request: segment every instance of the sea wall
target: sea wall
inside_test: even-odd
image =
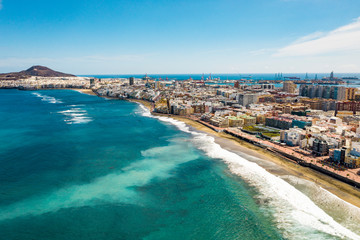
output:
[[[310,168],[320,172],[324,174],[328,175],[336,179],[346,183],[357,188],[360,188],[360,183],[357,182],[350,179],[337,174],[326,169],[325,169],[313,164],[309,164],[309,166]]]
[[[284,159],[293,161],[304,167],[308,167],[312,169],[334,178],[357,188],[360,188],[360,183],[357,182],[343,176],[337,174],[324,168],[323,168],[311,163],[309,163],[290,154],[285,153],[276,149],[270,148],[266,146],[262,146],[262,145],[247,138],[239,135],[233,134],[233,133],[226,130],[224,130],[224,132],[233,136],[237,138],[252,144],[267,150],[283,158]]]

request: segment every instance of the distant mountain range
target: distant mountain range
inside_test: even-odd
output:
[[[15,80],[24,79],[28,78],[32,76],[47,77],[75,77],[75,75],[58,72],[46,67],[42,66],[33,66],[28,69],[23,71],[17,72],[8,73],[0,74],[0,80]]]

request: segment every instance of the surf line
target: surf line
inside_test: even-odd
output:
[[[155,118],[173,125],[183,132],[190,133],[193,137],[193,142],[196,147],[204,152],[208,156],[216,159],[220,159],[226,163],[232,173],[240,176],[259,191],[261,198],[265,198],[271,208],[275,210],[274,216],[277,220],[278,227],[284,231],[284,235],[288,237],[295,236],[303,236],[304,232],[308,232],[312,234],[317,231],[339,237],[346,237],[352,239],[360,239],[360,236],[343,226],[337,222],[323,210],[314,203],[309,197],[281,178],[273,175],[257,164],[249,161],[233,152],[223,149],[220,145],[216,143],[214,138],[204,133],[193,131],[183,122],[170,118],[162,116],[154,116],[143,104],[136,102],[143,111],[142,116]]]

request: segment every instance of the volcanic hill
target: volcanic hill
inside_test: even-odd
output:
[[[32,66],[32,67],[26,70],[18,72],[0,74],[0,80],[15,80],[24,79],[28,78],[32,76],[47,77],[77,77],[74,75],[68,74],[60,72],[55,71],[49,68],[42,66]]]

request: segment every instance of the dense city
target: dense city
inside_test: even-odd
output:
[[[360,90],[342,84],[344,80],[335,78],[332,73],[328,78],[321,80],[317,83],[313,80],[296,84],[294,80],[283,79],[281,87],[277,87],[279,80],[259,81],[250,83],[247,79],[221,81],[220,79],[182,80],[154,79],[147,76],[140,78],[113,78],[63,77],[59,78],[33,77],[24,80],[8,81],[0,81],[0,88],[16,88],[24,90],[75,88],[80,89],[90,89],[99,96],[111,98],[142,100],[150,103],[152,112],[157,114],[178,115],[198,122],[218,132],[224,132],[280,155],[296,162],[304,166],[308,166],[356,185],[360,182],[359,170],[360,166],[360,117],[357,113],[360,108]],[[320,84],[326,80],[326,85]]]

